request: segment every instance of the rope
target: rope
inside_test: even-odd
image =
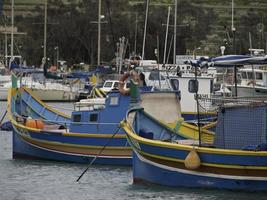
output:
[[[109,143],[119,131],[121,129],[119,126],[118,128],[114,134],[113,134],[111,138],[109,138],[105,145],[103,147],[95,157],[91,161],[87,167],[78,178],[76,181],[76,182],[80,182],[79,181],[90,167],[94,162],[102,153],[103,151]]]
[[[7,109],[1,119],[0,124],[1,125],[3,120],[4,120],[5,117],[7,113]]]

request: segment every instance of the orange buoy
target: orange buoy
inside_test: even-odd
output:
[[[186,158],[184,162],[186,168],[189,169],[194,170],[200,167],[201,163],[201,161],[195,149],[193,148],[189,153]]]
[[[44,128],[44,124],[42,120],[36,119],[26,119],[26,121],[25,125],[28,127],[38,129],[42,129]]]

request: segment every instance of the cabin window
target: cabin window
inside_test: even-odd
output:
[[[151,72],[149,76],[149,80],[159,80],[159,72],[157,71],[153,71],[155,72]],[[161,77],[160,75],[161,80],[165,80],[165,77],[161,75]]]
[[[104,85],[104,87],[112,87],[112,82],[106,82]]]
[[[241,75],[242,79],[247,79],[247,75],[246,72],[241,72]]]
[[[118,88],[119,82],[115,82],[114,84],[114,88]]]
[[[81,122],[81,114],[76,114],[74,115],[73,116],[73,122]]]
[[[212,93],[214,88],[213,87],[214,81],[212,80],[210,80],[210,93]]]
[[[113,106],[120,104],[119,103],[119,97],[110,97],[110,105]]]
[[[171,79],[170,81],[172,89],[175,90],[179,90],[179,80],[175,79]]]
[[[252,72],[247,72],[248,78],[249,79],[254,79],[253,74]]]
[[[256,72],[256,79],[261,80],[263,79],[263,77],[262,73]]]
[[[90,122],[97,122],[98,118],[98,114],[94,113],[95,114],[91,114],[90,117]]]

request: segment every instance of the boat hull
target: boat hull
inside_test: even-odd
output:
[[[237,95],[240,97],[245,97],[262,96],[267,95],[267,89],[263,87],[255,87],[255,88],[248,86],[240,86],[240,84],[237,88]],[[235,94],[236,96],[235,91],[235,87],[233,86],[230,88],[234,96]]]
[[[65,136],[65,134],[53,132],[39,133],[41,132],[32,132],[25,130],[17,129],[17,128],[13,130],[13,158],[19,158],[52,160],[61,161],[81,163],[89,163],[95,158],[94,164],[122,165],[131,165],[132,161],[132,152],[130,148],[126,146],[126,138],[119,137],[117,138],[98,138],[78,136],[77,137],[71,134],[71,136]],[[119,144],[123,141],[124,146]],[[109,141],[110,145],[102,145],[108,143]],[[95,142],[98,141],[98,144]]]
[[[197,140],[191,140],[180,138],[175,138],[178,136],[171,132],[158,121],[154,119],[148,120],[147,115],[143,110],[139,109],[135,115],[134,123],[127,122],[123,122],[122,125],[126,133],[129,142],[134,151],[133,160],[133,178],[134,182],[145,182],[174,187],[195,187],[225,189],[251,191],[267,191],[267,150],[264,145],[260,148],[252,143],[245,148],[232,149],[220,148],[219,144],[217,140],[211,143],[207,143],[202,140],[200,145]],[[257,110],[253,109],[260,117],[260,112],[266,107],[262,107]],[[232,114],[229,109],[223,113],[225,117]],[[244,109],[239,108],[242,112],[246,114]],[[218,126],[218,131],[219,132],[220,126]],[[219,119],[222,117],[219,114]]]
[[[267,179],[263,180],[257,180],[257,178],[251,177],[229,176],[216,175],[211,173],[203,173],[190,170],[179,169],[172,167],[168,167],[148,160],[139,154],[134,152],[133,157],[133,179],[134,183],[150,183],[174,187],[185,187],[206,188],[227,189],[234,190],[257,191],[267,191]]]

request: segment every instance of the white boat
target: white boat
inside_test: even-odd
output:
[[[65,85],[61,83],[56,82],[52,82],[47,80],[45,84],[38,82],[34,80],[30,77],[23,77],[22,80],[22,85],[23,85],[29,88],[33,93],[35,95],[40,99],[44,101],[77,101],[79,97],[79,87],[72,87],[69,85]],[[1,84],[0,87],[0,100],[7,100],[8,88],[12,87],[11,79],[9,82]],[[20,81],[18,81],[18,85],[20,88]]]
[[[3,66],[1,66],[2,65],[0,61],[0,83],[1,84],[6,83],[10,81],[11,80],[11,76],[9,74],[8,70]]]
[[[192,73],[182,73],[181,76],[169,75],[170,76],[165,75],[167,74],[161,73],[160,80],[159,79],[159,74],[157,70],[156,71],[144,72],[145,76],[146,84],[149,86],[153,86],[155,91],[156,90],[179,90],[181,94],[181,102],[180,100],[182,112],[183,114],[190,113],[195,113],[197,112],[197,108],[195,98],[195,94],[189,92],[188,89],[188,82],[193,79],[195,79],[195,75]],[[203,98],[210,98],[213,92],[213,77],[209,76],[201,75],[202,76],[197,76],[197,79],[199,84],[199,88],[198,95]]]
[[[248,67],[250,68],[244,68],[239,70],[240,76],[241,81],[238,83],[236,88],[234,84],[226,86],[232,91],[232,93],[235,97],[236,93],[236,89],[237,90],[237,96],[241,97],[262,96],[267,95],[267,68],[265,67],[254,68]]]

